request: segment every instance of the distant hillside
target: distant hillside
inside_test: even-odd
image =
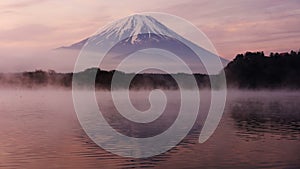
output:
[[[87,80],[92,74],[96,73],[95,85],[97,89],[111,90],[111,83],[114,73],[118,73],[121,78],[133,78],[130,85],[130,89],[168,89],[175,90],[179,88],[172,76],[176,77],[184,87],[188,89],[193,87],[186,83],[186,79],[191,76],[194,76],[197,82],[199,88],[209,88],[210,86],[209,76],[204,74],[186,74],[182,73],[174,74],[130,74],[118,71],[109,71],[101,70],[98,68],[91,68],[82,72],[76,73],[57,73],[52,70],[48,71],[38,70],[31,72],[27,72],[7,74],[0,74],[0,87],[11,87],[30,88],[52,86],[56,87],[71,88],[72,86],[72,77],[76,76],[81,80],[77,83],[83,87],[87,87]],[[290,53],[271,53],[270,56],[265,56],[263,52],[247,52],[244,54],[238,54],[235,59],[228,64],[224,69],[226,76],[227,86],[230,88],[255,89],[280,89],[284,88],[291,89],[300,89],[300,51],[298,52],[291,51]],[[125,85],[121,81],[118,85],[119,88],[125,88]],[[213,78],[218,78],[220,75],[214,75]],[[221,86],[213,86],[217,88]]]

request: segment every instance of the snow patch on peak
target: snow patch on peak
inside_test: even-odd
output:
[[[115,42],[131,37],[129,41],[133,44],[139,41],[138,39],[138,35],[143,34],[148,34],[150,38],[152,33],[153,34],[160,36],[165,36],[174,37],[179,36],[174,32],[162,24],[154,18],[150,16],[145,15],[135,14],[113,22],[105,27],[97,34],[92,37],[93,39],[97,41],[96,43],[100,45],[103,40],[104,39],[109,40]]]

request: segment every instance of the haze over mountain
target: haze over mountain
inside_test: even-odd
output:
[[[131,64],[120,70],[127,72],[134,72],[135,68],[132,68],[136,65],[140,66],[141,64],[147,67],[156,67],[158,63],[162,63],[172,72],[182,72],[182,68],[179,62],[175,62],[173,58],[177,56],[187,64],[193,73],[207,73],[202,62],[204,58],[207,67],[214,67],[213,58],[219,57],[213,53],[188,40],[166,26],[153,17],[145,15],[135,14],[116,21],[106,26],[99,32],[94,35],[72,45],[58,48],[59,49],[64,49],[81,50],[86,43],[90,50],[95,50],[92,52],[101,52],[107,49],[110,49],[107,55],[102,62],[100,66],[101,69],[111,70],[118,69],[117,67],[128,55],[134,55],[135,59],[132,60]],[[220,57],[222,64],[226,65],[229,61]],[[220,68],[214,72],[216,73],[222,69]],[[197,53],[201,59],[198,58]]]

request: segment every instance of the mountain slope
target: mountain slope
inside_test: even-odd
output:
[[[73,44],[69,46],[60,48],[61,49],[76,49],[80,50],[87,42],[92,44],[99,48],[110,48],[112,44],[117,44],[113,46],[110,52],[111,56],[105,61],[110,63],[109,59],[113,59],[115,64],[119,63],[123,59],[127,56],[143,49],[153,48],[157,48],[169,51],[174,54],[180,57],[184,61],[189,63],[193,70],[193,72],[207,73],[204,66],[201,62],[202,58],[208,60],[216,55],[202,48],[190,41],[181,36],[158,21],[154,18],[150,16],[140,15],[133,15],[114,22],[103,28],[101,32],[99,32],[94,35],[79,42]],[[201,61],[193,51],[203,54]],[[223,64],[225,65],[229,62],[222,58],[220,58]],[[145,53],[141,53],[141,55],[145,55]],[[109,69],[113,69],[116,67],[112,67]]]

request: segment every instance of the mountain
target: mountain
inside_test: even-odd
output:
[[[86,43],[93,44],[95,49],[111,49],[108,54],[110,56],[105,58],[104,62],[108,63],[99,67],[104,68],[108,65],[107,69],[115,69],[117,64],[118,64],[126,57],[131,54],[142,56],[139,58],[146,58],[147,61],[143,62],[149,64],[148,58],[154,58],[159,59],[163,58],[171,53],[176,55],[185,62],[189,64],[188,65],[194,73],[207,73],[201,61],[196,54],[201,54],[201,59],[206,59],[207,63],[211,62],[210,59],[217,56],[216,55],[186,39],[164,25],[153,17],[144,15],[138,15],[136,14],[116,21],[103,28],[101,32],[99,32],[92,36],[66,47],[62,47],[58,49],[73,49],[80,50]],[[142,50],[151,48],[152,49],[160,49],[170,52]],[[220,58],[224,66],[229,62],[226,59]],[[169,64],[172,60],[162,60],[164,62]],[[174,71],[179,68],[173,65]],[[144,61],[141,59],[138,64]],[[155,62],[150,65],[155,65]],[[215,66],[213,65],[206,65],[207,66]]]

